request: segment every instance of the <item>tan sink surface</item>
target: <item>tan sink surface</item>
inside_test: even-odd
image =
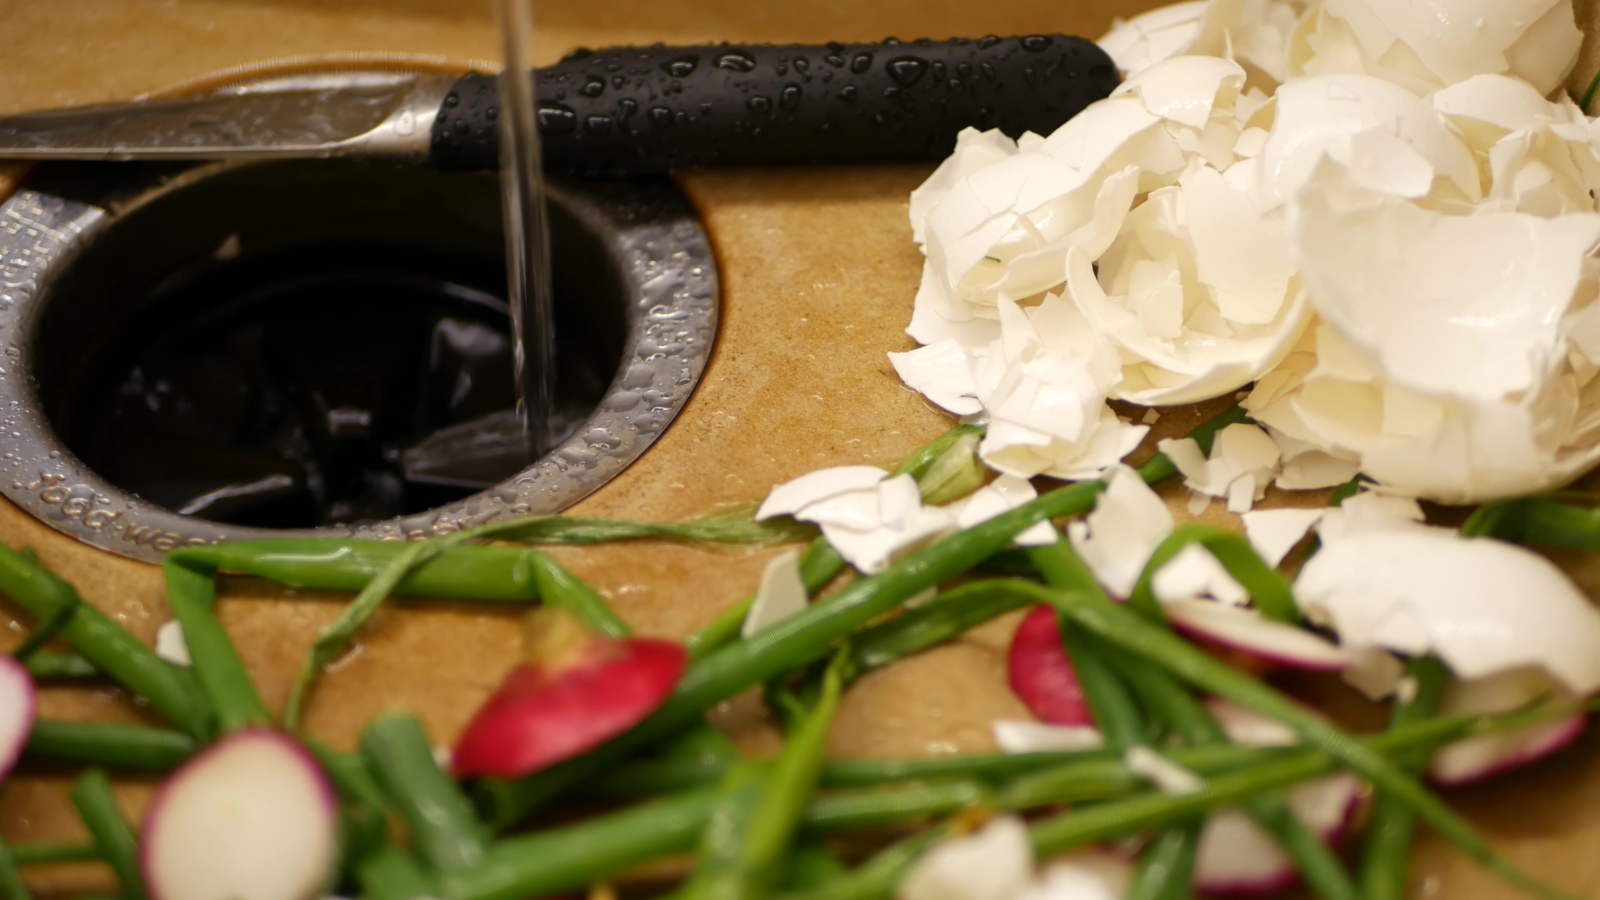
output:
[[[721,333],[703,382],[681,417],[641,461],[574,511],[589,515],[666,520],[760,498],[774,484],[827,465],[894,462],[950,423],[898,383],[884,353],[913,346],[904,334],[921,264],[906,221],[905,200],[929,166],[688,173],[680,181],[707,220],[724,278]],[[0,0],[0,112],[122,99],[263,61],[326,54],[404,53],[418,62],[459,66],[497,56],[488,11],[457,0]],[[976,4],[941,0],[813,0],[809,2],[540,0],[538,58],[548,62],[573,47],[652,42],[864,40],[1058,32],[1099,36],[1114,17],[1153,5],[1139,0],[993,0]],[[516,656],[519,634],[515,614],[478,606],[403,602],[382,613],[362,636],[360,649],[315,693],[306,722],[312,733],[349,747],[363,722],[385,709],[418,713],[436,742],[448,743]],[[850,692],[831,741],[837,755],[902,755],[990,750],[989,720],[1025,714],[1004,684],[1003,652],[1014,618],[869,678]],[[1551,764],[1452,797],[1517,860],[1558,884],[1594,896],[1600,880],[1600,767],[1589,763],[1600,741],[1591,735]],[[767,554],[631,545],[560,553],[563,561],[592,582],[643,633],[682,637],[752,588]],[[220,611],[270,705],[282,703],[292,671],[319,629],[336,617],[342,597],[286,590],[243,579],[227,583]],[[167,615],[159,570],[77,545],[0,500],[0,542],[27,546],[140,637],[150,640]],[[84,835],[64,796],[70,772],[32,770],[0,786],[0,835],[11,840],[78,839]],[[1419,851],[1417,897],[1490,898],[1515,895],[1433,841]],[[139,710],[113,691],[46,689],[41,713],[60,718],[139,719]],[[37,869],[38,887],[65,894],[107,889],[109,874],[94,867]],[[719,712],[721,723],[754,750],[774,741],[753,699]],[[1199,421],[1201,411],[1173,411],[1156,428],[1163,438]],[[138,815],[153,784],[134,781],[122,792],[127,814]],[[1591,592],[1600,587],[1600,565],[1580,573]],[[1296,496],[1275,503],[1320,504],[1319,496]],[[1595,0],[1584,0],[1579,20],[1591,22]],[[10,623],[14,610],[0,599],[0,623]],[[0,196],[14,181],[0,169]]]

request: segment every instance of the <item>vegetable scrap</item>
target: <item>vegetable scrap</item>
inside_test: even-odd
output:
[[[72,788],[90,843],[0,845],[0,895],[26,897],[25,867],[74,859],[107,862],[123,897],[289,899],[326,895],[494,900],[568,893],[644,877],[689,899],[1090,900],[1272,895],[1300,883],[1330,900],[1403,897],[1415,824],[1422,822],[1486,870],[1533,897],[1570,896],[1513,864],[1431,788],[1477,782],[1557,753],[1582,733],[1600,692],[1600,611],[1538,547],[1600,550],[1600,514],[1559,489],[1599,463],[1600,124],[1558,91],[1581,42],[1570,0],[1201,0],[1159,9],[1118,26],[1102,41],[1127,78],[1119,90],[1048,136],[969,131],[910,201],[911,231],[927,257],[908,332],[921,348],[889,356],[900,379],[963,422],[892,469],[850,464],[777,484],[757,509],[679,524],[540,517],[408,545],[317,539],[244,542],[174,552],[164,568],[175,617],[150,649],[28,554],[0,547],[0,589],[33,618],[34,632],[0,667],[0,777],[20,758],[91,767]],[[443,755],[415,718],[388,714],[366,724],[355,752],[329,750],[298,725],[313,676],[393,595],[529,606],[524,655]],[[996,753],[901,759],[826,759],[827,736],[852,684],[994,621],[1011,628],[1006,681],[1031,716],[990,722]],[[809,540],[770,559],[757,589],[682,643],[635,634],[600,593],[535,546],[658,539],[750,546]],[[277,725],[213,609],[218,571],[360,594],[314,649]],[[37,716],[35,680],[109,679],[172,727],[57,721]],[[1261,677],[1282,668],[1330,674],[1392,709],[1387,731],[1358,735]],[[708,723],[707,712],[758,686],[783,737],[776,754],[750,757]],[[165,777],[137,833],[121,818],[103,768]],[[1177,439],[1147,440],[1163,409],[1233,395],[1243,402]],[[1460,529],[1441,528],[1418,501],[1481,506]],[[1360,856],[1340,853],[1371,797]],[[1159,492],[1174,494],[1205,522],[1180,522]],[[1155,455],[1134,469],[1122,461],[1148,443]]]

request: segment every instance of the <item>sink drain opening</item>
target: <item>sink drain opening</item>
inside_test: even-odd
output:
[[[683,405],[703,369],[715,331],[717,280],[703,231],[680,196],[666,181],[556,187],[550,196],[557,324],[558,444],[543,460],[527,460],[516,417],[497,183],[493,177],[338,161],[296,161],[145,170],[86,199],[83,174],[113,167],[54,166],[0,208],[0,214],[60,239],[27,243],[0,229],[0,269],[25,262],[36,277],[0,297],[0,334],[17,366],[0,373],[0,401],[9,401],[16,434],[0,490],[53,525],[120,552],[152,559],[175,545],[288,532],[414,538],[509,516],[555,512],[594,489],[642,453]]]

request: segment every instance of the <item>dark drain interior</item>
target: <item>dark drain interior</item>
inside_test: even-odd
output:
[[[300,528],[377,520],[423,511],[461,498],[510,476],[525,460],[466,467],[453,458],[463,447],[506,439],[514,397],[497,187],[493,176],[443,174],[414,168],[335,162],[253,164],[191,177],[136,201],[78,255],[54,288],[39,325],[35,366],[44,412],[69,450],[115,485],[168,509],[220,522],[274,528]],[[569,430],[598,405],[620,362],[627,330],[622,284],[597,235],[559,201],[551,209],[557,310],[559,415]]]

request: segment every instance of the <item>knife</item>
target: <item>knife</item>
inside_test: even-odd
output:
[[[580,176],[611,176],[663,172],[680,167],[926,161],[947,157],[959,131],[967,127],[1047,134],[1118,86],[1118,70],[1104,51],[1090,41],[1060,34],[1011,38],[814,45],[715,45],[581,50],[534,74],[545,169]],[[0,159],[163,160],[359,156],[398,159],[454,170],[489,170],[497,167],[499,99],[494,76],[375,72],[330,72],[265,79],[197,96],[19,114],[0,118]]]

